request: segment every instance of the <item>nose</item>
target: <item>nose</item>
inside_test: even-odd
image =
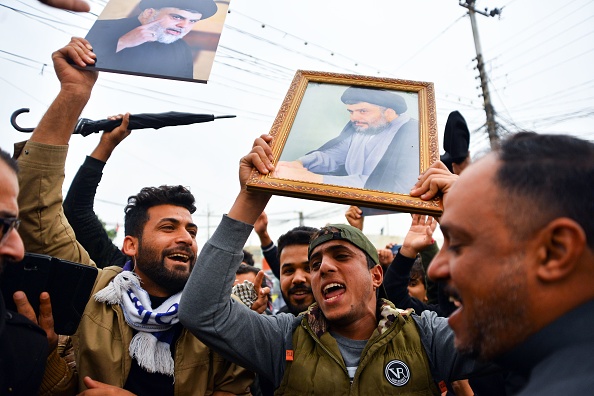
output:
[[[292,281],[293,284],[300,284],[309,283],[309,273],[303,270],[296,270],[293,278]]]
[[[433,259],[430,264],[427,270],[427,274],[430,279],[434,281],[445,280],[449,279],[450,275],[449,267],[449,263],[445,247],[444,245],[442,248]]]
[[[184,28],[187,26],[188,26],[188,20],[180,20],[176,25],[177,27]]]
[[[322,276],[328,273],[336,271],[336,267],[333,261],[333,260],[328,257],[323,257],[320,266],[319,271]]]
[[[195,240],[190,232],[184,228],[182,228],[177,234],[176,241],[191,246],[195,241]]]
[[[17,262],[22,260],[24,256],[24,247],[23,242],[21,238],[16,229],[11,229],[5,240],[0,246],[0,257],[9,259]]]

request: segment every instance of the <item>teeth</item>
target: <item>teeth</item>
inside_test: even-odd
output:
[[[330,288],[334,287],[338,287],[342,288],[343,286],[343,285],[336,283],[332,283],[325,286],[325,288],[323,290],[324,293],[327,293]]]
[[[174,259],[179,259],[185,261],[187,261],[189,258],[189,256],[181,254],[173,254],[167,257]]]

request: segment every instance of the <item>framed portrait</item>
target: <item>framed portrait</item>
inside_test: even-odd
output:
[[[265,191],[278,195],[345,204],[381,210],[440,215],[442,211],[441,198],[425,201],[408,195],[420,174],[439,158],[434,88],[433,83],[377,77],[298,70],[271,129],[274,172],[264,176],[254,170],[247,184],[248,189]]]
[[[110,0],[85,37],[90,42],[97,57],[94,67],[96,70],[127,74],[206,83],[208,80],[229,5],[229,0]]]

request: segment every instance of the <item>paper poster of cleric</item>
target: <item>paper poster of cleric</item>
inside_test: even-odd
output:
[[[86,36],[97,56],[95,69],[104,71],[188,81],[207,82],[209,76],[230,1],[196,0],[111,0],[99,17]]]
[[[309,82],[275,170],[275,176],[279,178],[404,194],[408,194],[415,183],[420,172],[418,105],[418,93],[413,92],[354,86]]]

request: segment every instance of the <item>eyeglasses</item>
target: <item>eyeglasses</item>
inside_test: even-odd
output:
[[[7,218],[2,218],[0,217],[1,228],[0,239],[0,244],[1,244],[7,239],[10,232],[14,229],[16,230],[20,226],[21,220],[17,218],[13,217]]]

